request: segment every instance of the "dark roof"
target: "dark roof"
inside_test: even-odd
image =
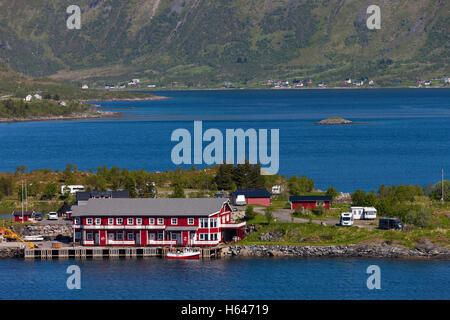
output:
[[[85,205],[72,207],[72,217],[83,216],[175,216],[208,216],[220,211],[226,200],[218,198],[124,198],[100,199],[90,198]]]
[[[35,214],[35,211],[24,211],[23,214],[25,216],[31,216]],[[13,216],[22,216],[22,211],[14,211],[13,214]]]
[[[243,195],[247,198],[270,198],[272,194],[265,189],[250,188],[248,189],[237,189],[236,191],[232,192],[232,195],[236,197],[239,195]]]
[[[86,201],[90,198],[98,197],[99,198],[103,197],[118,198],[129,198],[129,191],[127,190],[120,190],[118,191],[87,191],[77,192],[76,195],[76,200],[79,201]]]
[[[289,198],[289,202],[302,202],[319,201],[331,201],[333,197],[329,196],[320,196],[316,195],[318,196],[290,196]]]

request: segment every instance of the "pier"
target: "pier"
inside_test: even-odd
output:
[[[75,247],[49,248],[24,248],[24,259],[39,259],[43,260],[48,259],[65,259],[108,258],[127,258],[150,257],[166,257],[170,249],[167,247],[86,247],[79,246]],[[196,248],[201,252],[200,257],[202,259],[210,259],[218,256],[219,247],[210,247],[206,248]]]

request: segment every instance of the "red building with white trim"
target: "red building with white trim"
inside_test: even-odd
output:
[[[197,198],[149,198],[141,199],[112,198],[108,199],[89,199],[85,205],[72,207],[73,227],[73,241],[86,246],[215,246],[222,242],[239,241],[245,237],[245,222],[237,223],[231,220],[231,208],[228,202],[223,199]]]
[[[237,196],[242,194],[245,198],[247,204],[255,204],[265,206],[270,206],[271,204],[271,193],[269,192],[265,189],[249,188],[250,189],[238,189],[235,191],[231,193],[231,199],[233,203],[236,203]]]
[[[323,206],[323,208],[328,209],[330,208],[330,202],[332,201],[332,197],[330,196],[290,196],[289,198],[289,202],[291,206],[291,210],[295,210],[298,206],[302,206],[305,209],[316,209],[320,206]]]
[[[20,211],[14,211],[13,214],[14,218],[14,222],[25,222],[34,221],[34,217],[35,213],[34,211],[28,211],[24,212]]]

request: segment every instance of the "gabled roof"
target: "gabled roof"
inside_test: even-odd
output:
[[[333,197],[329,196],[320,196],[316,195],[318,196],[290,196],[289,198],[289,202],[302,202],[319,201],[331,201]]]
[[[23,214],[23,216],[31,216],[35,214],[35,211],[24,211]],[[22,211],[14,211],[13,214],[13,216],[22,216]]]
[[[230,194],[236,197],[239,195],[243,195],[247,198],[270,198],[272,194],[265,189],[250,188],[248,189],[238,189]]]
[[[90,198],[95,197],[100,197],[121,198],[129,198],[129,191],[127,190],[120,190],[118,191],[80,191],[76,193],[76,200],[79,201],[86,201]]]
[[[220,211],[226,200],[218,198],[120,198],[100,199],[90,198],[84,206],[72,206],[72,217],[83,216],[175,216],[208,216]]]

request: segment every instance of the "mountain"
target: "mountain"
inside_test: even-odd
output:
[[[51,1],[14,0],[0,2],[0,59],[15,71],[35,77],[48,77],[59,80],[103,84],[107,81],[124,81],[134,77],[160,84],[175,81],[189,85],[211,85],[228,81],[243,85],[252,85],[268,78],[281,78],[310,77],[317,81],[341,81],[347,77],[357,78],[364,77],[376,79],[378,84],[390,84],[394,80],[412,80],[423,77],[435,77],[449,74],[450,20],[450,0],[416,0],[376,1],[381,10],[381,30],[368,30],[366,8],[375,2],[366,0],[106,0],[77,0],[81,10],[81,30],[69,30],[66,26],[66,8],[73,3],[69,0]]]

